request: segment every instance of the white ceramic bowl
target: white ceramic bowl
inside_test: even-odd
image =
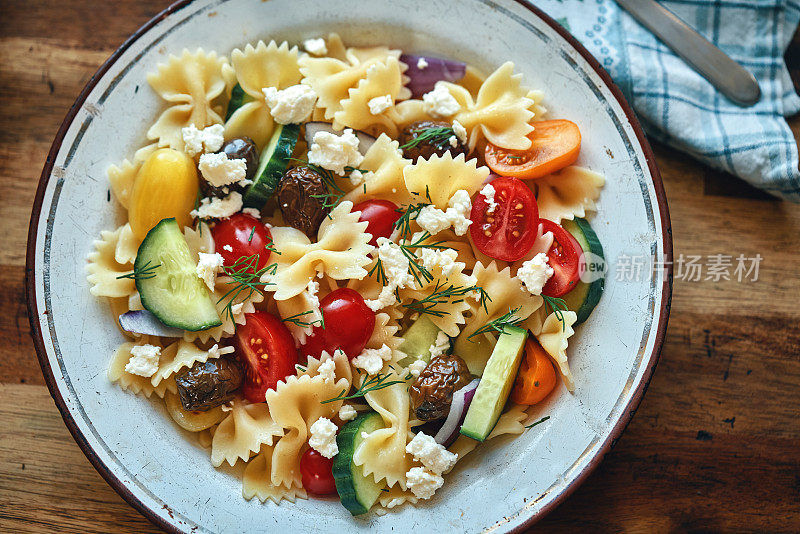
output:
[[[373,0],[362,2],[335,0],[202,0],[177,3],[144,26],[101,67],[77,100],[58,133],[41,178],[32,217],[28,247],[28,301],[34,337],[45,378],[71,432],[95,467],[124,498],[157,524],[171,531],[236,532],[285,529],[300,532],[377,530],[399,532],[435,529],[439,532],[509,531],[529,524],[563,500],[595,466],[629,421],[653,372],[664,337],[669,308],[671,273],[669,268],[635,281],[619,281],[612,270],[600,305],[570,341],[569,355],[577,386],[574,396],[561,389],[535,412],[533,419],[549,414],[550,419],[514,440],[500,439],[478,449],[447,477],[445,486],[430,501],[383,516],[354,519],[334,500],[304,500],[279,506],[241,499],[241,482],[227,471],[212,468],[206,451],[192,444],[159,405],[110,385],[105,375],[111,353],[121,340],[106,303],[90,296],[84,272],[85,258],[100,230],[116,228],[120,214],[109,197],[105,168],[134,153],[161,106],[144,77],[169,54],[199,47],[224,53],[257,39],[298,41],[338,31],[348,43],[364,45],[389,44],[412,52],[429,52],[465,60],[488,72],[506,60],[514,61],[529,85],[544,90],[550,115],[578,122],[584,139],[580,162],[608,177],[593,223],[611,263],[622,255],[654,259],[661,264],[671,261],[671,240],[665,196],[650,149],[631,110],[595,60],[555,22],[517,0]]]

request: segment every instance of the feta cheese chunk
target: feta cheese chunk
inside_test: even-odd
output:
[[[306,51],[310,54],[316,56],[322,56],[327,55],[328,51],[325,40],[322,38],[311,38],[313,39],[308,39],[303,42],[303,46]]]
[[[436,490],[443,486],[444,481],[442,477],[429,472],[422,467],[412,467],[406,474],[406,481],[407,487],[418,499],[428,499],[434,495]]]
[[[397,301],[394,289],[390,286],[384,286],[381,290],[377,299],[369,299],[364,302],[372,311],[376,312],[393,304]]]
[[[420,57],[417,62],[417,67],[419,70],[423,70],[429,66],[429,64],[425,58],[424,57]]]
[[[424,230],[433,235],[435,235],[443,231],[451,226],[451,222],[450,219],[445,212],[432,205],[427,205],[420,210],[416,219],[417,224]]]
[[[437,335],[435,342],[429,347],[430,355],[431,359],[432,359],[445,353],[449,349],[450,345],[450,339],[445,332],[441,331]]]
[[[318,374],[323,377],[324,383],[332,383],[336,381],[335,370],[336,364],[332,357],[328,356],[328,357],[318,368]]]
[[[327,458],[333,458],[338,452],[338,448],[336,440],[336,436],[337,426],[327,418],[321,417],[311,425],[310,430],[311,435],[308,442],[310,447],[317,451],[323,456]]]
[[[409,373],[416,378],[420,375],[423,370],[427,367],[427,363],[423,360],[418,359],[409,364],[408,369]]]
[[[382,96],[375,97],[368,101],[368,105],[371,115],[378,115],[382,113],[388,109],[393,106],[393,101],[391,95],[387,94]]]
[[[224,198],[215,197],[202,199],[199,207],[191,212],[191,216],[203,219],[212,218],[228,218],[241,210],[243,205],[241,193],[233,192]]]
[[[546,253],[538,253],[533,259],[524,262],[517,272],[517,278],[522,281],[527,291],[533,295],[540,295],[544,286],[548,280],[554,273],[554,269],[547,264],[549,259]]]
[[[240,182],[245,180],[247,168],[245,159],[229,159],[225,153],[215,153],[211,154],[204,154],[200,156],[198,167],[204,179],[210,184],[215,187],[221,187]]]
[[[158,368],[161,351],[160,347],[148,344],[134,346],[130,349],[131,357],[124,369],[128,373],[147,378],[151,377],[157,372]]]
[[[255,218],[260,220],[261,218],[261,211],[255,208],[245,207],[247,208],[243,208],[242,212]]]
[[[488,206],[487,211],[488,214],[491,214],[495,212],[498,205],[495,201],[495,195],[496,191],[491,184],[487,184],[480,190],[480,194],[483,195]]]
[[[385,237],[382,237],[377,240],[378,246],[378,256],[381,261],[387,281],[387,285],[383,287],[378,299],[366,301],[367,306],[375,312],[389,305],[393,304],[396,300],[394,293],[395,289],[409,287],[414,283],[414,277],[409,272],[409,261],[399,246]]]
[[[422,229],[433,235],[435,235],[452,226],[456,234],[460,236],[464,235],[472,223],[470,219],[471,205],[471,200],[468,192],[462,189],[455,192],[449,201],[447,210],[443,211],[431,205],[426,206],[421,209],[416,219],[416,221]]]
[[[345,176],[345,167],[357,167],[364,159],[358,149],[359,141],[352,129],[345,129],[341,135],[323,131],[319,131],[315,133],[308,155],[308,162],[332,171],[341,176]]]
[[[457,251],[449,248],[441,249],[419,248],[415,255],[421,260],[423,267],[429,271],[440,272],[446,278],[450,276],[453,272],[463,269],[465,265],[464,263],[455,261],[458,255]]]
[[[462,144],[467,144],[468,139],[467,135],[467,131],[463,125],[456,120],[453,120],[452,127],[454,131],[455,135]]]
[[[294,124],[304,122],[312,112],[318,96],[310,86],[302,84],[297,84],[282,90],[272,87],[263,88],[266,102],[275,121],[280,124]]]
[[[191,157],[204,152],[212,153],[220,150],[224,143],[224,139],[223,135],[224,129],[223,125],[219,124],[212,125],[200,130],[193,123],[186,127],[182,128],[181,131],[185,147],[185,152]]]
[[[233,253],[233,249],[231,245],[227,244],[223,246],[223,250]]]
[[[439,475],[448,471],[454,466],[458,458],[457,454],[449,452],[444,446],[436,442],[432,436],[419,432],[414,437],[406,446],[406,452],[412,454],[415,460],[419,461],[427,469],[434,474]]]
[[[355,367],[363,369],[370,375],[374,375],[380,372],[385,361],[391,359],[392,349],[384,343],[380,349],[364,349],[361,354],[352,360],[351,362]]]
[[[357,416],[357,412],[353,406],[348,404],[343,404],[340,409],[338,413],[339,418],[343,421],[348,421],[353,419]]]
[[[449,117],[457,113],[461,108],[460,104],[452,95],[445,86],[438,82],[432,91],[423,95],[423,101],[425,105],[425,110],[434,118],[442,118]]]
[[[214,291],[217,273],[221,270],[224,262],[223,257],[218,253],[209,254],[201,252],[199,254],[199,260],[196,269],[197,276],[203,280],[210,291]]]

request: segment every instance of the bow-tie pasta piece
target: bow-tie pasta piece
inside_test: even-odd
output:
[[[275,439],[283,434],[281,426],[274,422],[265,403],[248,404],[241,400],[235,399],[232,404],[232,408],[227,417],[219,424],[212,441],[211,462],[217,468],[225,462],[232,466],[239,460],[248,461],[252,453],[258,453],[263,445],[272,445]]]
[[[126,342],[119,346],[115,351],[108,369],[107,374],[110,381],[119,385],[123,390],[130,391],[135,394],[142,394],[149,398],[154,393],[162,399],[167,391],[176,393],[177,389],[174,380],[161,381],[157,386],[153,386],[149,377],[145,377],[130,373],[124,369],[132,357],[131,351],[135,346],[150,345],[158,346],[157,338],[143,336],[135,342]]]
[[[263,446],[262,451],[248,462],[243,473],[242,486],[242,494],[246,501],[256,497],[263,503],[270,500],[277,504],[284,500],[294,503],[297,498],[307,499],[307,494],[302,485],[288,485],[282,484],[278,485],[272,484],[273,474],[273,458],[275,454],[275,446]]]
[[[224,68],[228,63],[226,58],[218,55],[214,52],[206,53],[201,48],[192,53],[185,49],[180,57],[171,55],[166,63],[159,64],[156,72],[148,74],[147,80],[156,93],[170,105],[150,128],[147,133],[148,139],[157,140],[159,146],[167,146],[179,150],[185,149],[181,129],[192,124],[201,129],[213,124],[223,123],[223,119],[218,112],[214,110],[214,101],[224,94],[228,85],[228,75]]]
[[[101,239],[94,241],[94,250],[87,257],[88,263],[86,267],[87,279],[91,286],[90,291],[92,295],[107,297],[127,297],[135,291],[135,281],[131,278],[118,278],[121,276],[130,275],[133,271],[131,262],[121,263],[117,261],[117,250],[119,246],[125,229],[125,224],[112,232],[106,231],[101,231]],[[121,254],[128,260],[130,255]]]
[[[141,163],[132,164],[128,159],[124,159],[120,166],[112,165],[107,169],[107,174],[110,185],[115,198],[126,210],[128,209],[134,183]]]
[[[442,210],[447,210],[449,199],[459,190],[466,190],[471,197],[480,189],[490,172],[487,167],[478,167],[476,158],[465,162],[464,154],[458,154],[454,159],[449,151],[441,156],[435,154],[427,160],[419,159],[417,163],[406,167],[403,172],[406,188],[419,201],[424,201],[428,195],[433,205]]]
[[[555,312],[550,314],[545,320],[540,333],[536,336],[539,342],[545,350],[554,360],[567,388],[570,392],[574,392],[574,380],[569,367],[566,351],[568,347],[568,340],[574,333],[573,326],[577,319],[577,314],[573,311],[565,311],[561,313],[563,320],[563,324]]]
[[[540,217],[560,223],[563,218],[571,220],[575,217],[585,217],[587,210],[596,211],[596,201],[605,182],[605,178],[600,174],[578,166],[569,166],[558,172],[530,182],[534,187],[536,193]]]
[[[363,183],[354,184],[348,179],[337,180],[342,189],[349,192],[343,198],[356,204],[368,199],[377,198],[391,201],[399,206],[413,201],[413,197],[407,190],[403,175],[403,169],[412,162],[404,158],[399,148],[399,143],[382,133],[369,149],[359,167],[368,172],[362,177]]]

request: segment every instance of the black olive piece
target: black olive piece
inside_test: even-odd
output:
[[[183,370],[176,374],[177,389],[183,408],[190,411],[205,411],[223,404],[229,401],[235,392],[241,385],[243,378],[243,373],[237,362],[229,358],[217,358],[196,363],[191,367]]]
[[[282,212],[285,223],[304,232],[308,236],[313,238],[316,234],[320,225],[330,211],[330,206],[326,206],[326,200],[328,193],[328,187],[320,174],[305,165],[289,169],[284,175],[276,193],[278,204]]]
[[[409,391],[413,408],[417,418],[423,421],[430,421],[445,418],[449,411],[454,393],[471,382],[472,377],[465,362],[459,356],[443,354],[432,358],[430,362],[411,386]]]
[[[259,165],[259,157],[258,150],[254,142],[248,137],[238,137],[230,140],[225,143],[218,153],[225,153],[228,159],[245,159],[246,163],[246,173],[245,178],[252,181]],[[243,193],[246,187],[237,183],[221,187],[215,187],[205,180],[201,180],[201,188],[204,195],[223,198],[231,192],[235,192]]]
[[[468,155],[468,147],[459,141],[456,147],[451,146],[448,140],[443,140],[440,138],[437,140],[425,140],[420,142],[414,146],[404,148],[403,153],[404,157],[412,160],[415,164],[419,158],[428,159],[435,154],[440,156],[447,152],[451,152],[453,158],[460,154]],[[451,123],[444,121],[435,121],[425,120],[415,122],[405,127],[401,132],[399,140],[400,146],[404,145],[424,134],[424,131],[432,128],[451,127]]]

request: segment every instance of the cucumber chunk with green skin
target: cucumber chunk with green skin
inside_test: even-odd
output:
[[[243,197],[243,203],[245,207],[261,209],[277,188],[287,168],[299,136],[300,128],[299,124],[290,124],[284,125],[276,124],[275,130],[269,142],[261,153],[258,168],[255,174],[254,181],[248,188]]]
[[[139,248],[134,266],[135,282],[140,295],[143,307],[153,314],[165,325],[191,331],[197,331],[218,326],[222,324],[214,303],[205,284],[198,276],[196,270],[196,263],[179,226],[173,217],[162,220],[149,231]]]
[[[357,466],[353,461],[353,455],[363,440],[362,432],[370,433],[384,427],[383,419],[377,412],[368,412],[345,424],[337,435],[338,454],[334,458],[332,469],[336,487],[342,504],[353,516],[367,513],[377,500],[380,495],[384,485],[376,483],[372,475],[365,476],[362,466]]]
[[[227,122],[236,110],[246,103],[253,100],[243,89],[238,83],[237,83],[232,90],[226,113],[225,121]]]
[[[589,283],[579,281],[575,288],[563,297],[569,310],[575,311],[577,316],[576,324],[584,322],[589,316],[598,303],[603,293],[605,280],[602,273],[599,278]],[[562,227],[575,237],[585,252],[593,254],[593,260],[604,259],[603,248],[596,234],[587,221],[581,218],[577,218],[573,221],[563,220]]]
[[[417,319],[407,330],[404,335],[404,340],[398,349],[408,355],[397,363],[404,367],[418,359],[424,360],[428,364],[431,358],[430,347],[435,344],[440,329],[435,325],[427,315],[421,314]]]
[[[518,327],[505,327],[504,333],[500,335],[483,373],[479,384],[460,430],[460,433],[478,441],[484,441],[494,428],[503,410],[516,378],[523,353],[528,332]]]

